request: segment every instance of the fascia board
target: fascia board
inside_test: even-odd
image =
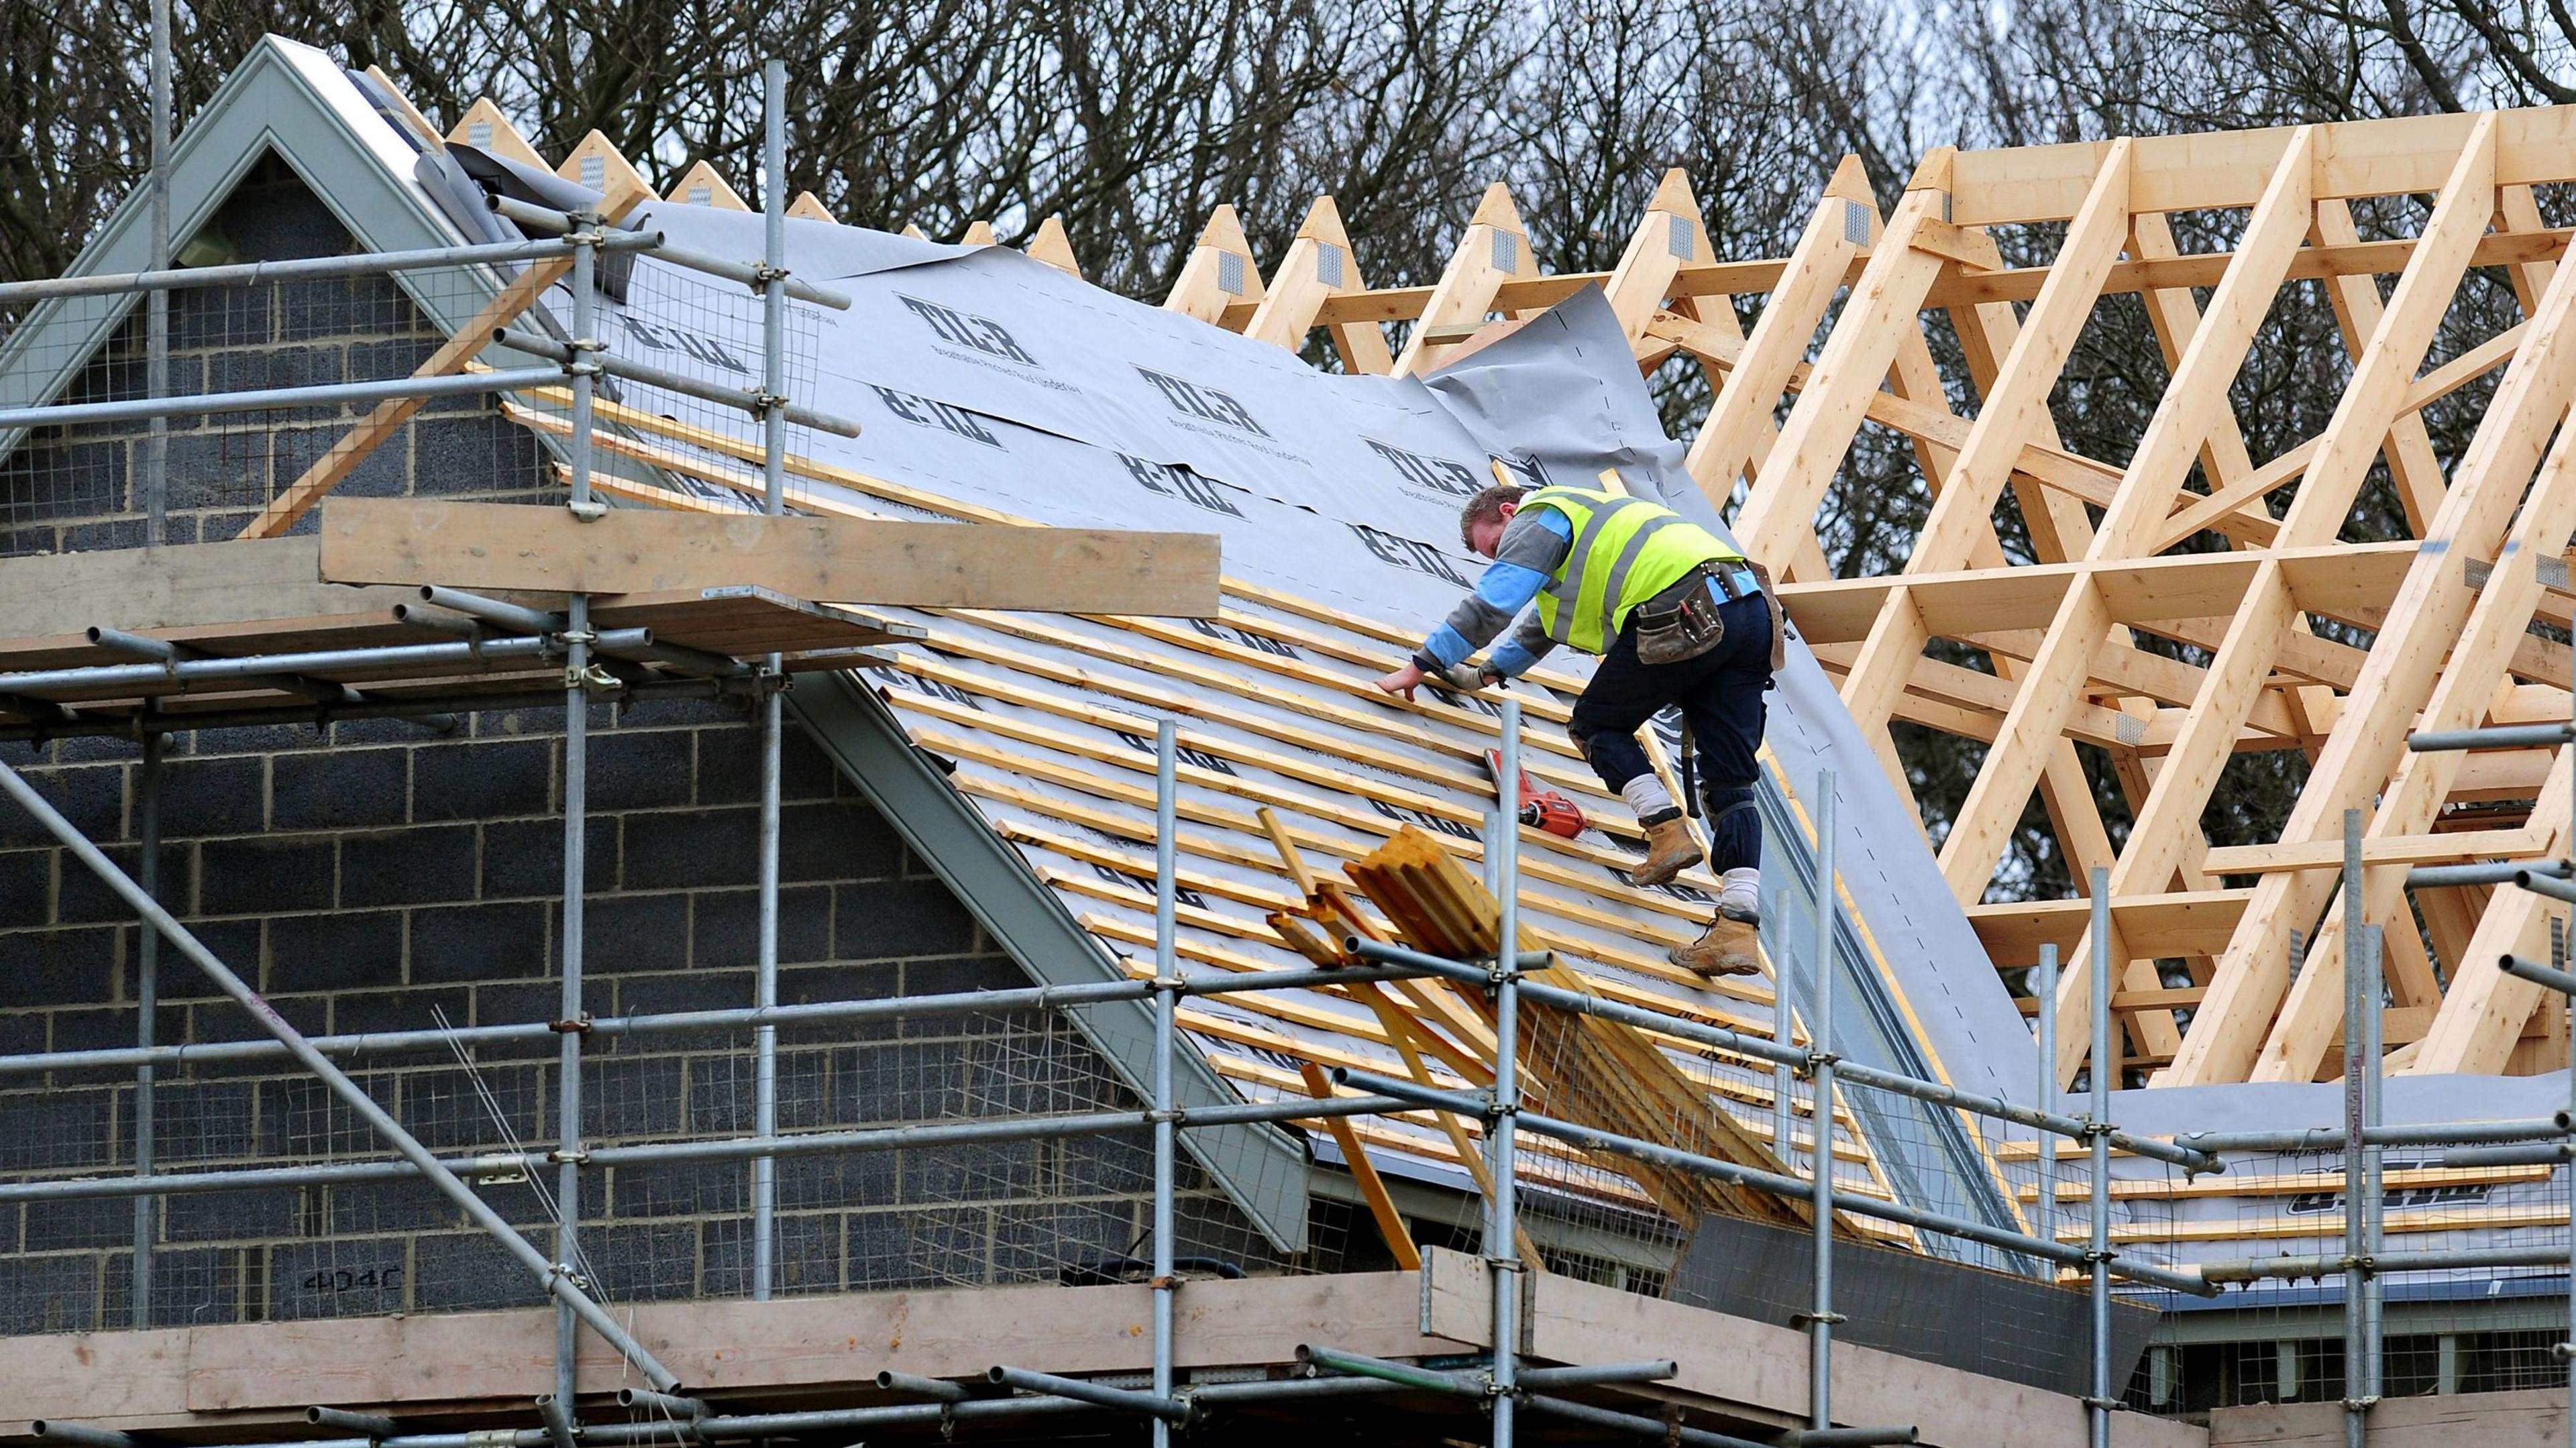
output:
[[[840,769],[1039,985],[1126,980],[1126,974],[1026,863],[917,751],[883,703],[847,674],[806,675],[786,697],[800,721]],[[1310,1168],[1302,1145],[1273,1126],[1249,1125],[1179,1132],[1181,1143],[1280,1252],[1302,1252],[1306,1239]],[[1146,1002],[1126,1000],[1067,1012],[1138,1097],[1148,1097],[1152,1075],[1153,1012]],[[1184,1047],[1174,1061],[1174,1103],[1185,1110],[1241,1100],[1199,1053]]]

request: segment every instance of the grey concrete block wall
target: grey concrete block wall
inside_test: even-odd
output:
[[[387,721],[177,735],[162,775],[162,897],[289,1022],[317,1035],[556,1020],[561,1013],[562,711],[556,709],[470,715],[450,737]],[[739,711],[710,703],[593,708],[584,942],[587,1012],[604,1015],[749,1005],[753,1001],[757,731]],[[781,1291],[832,1291],[1047,1278],[1142,1251],[1151,1155],[1143,1128],[1100,1138],[781,1160],[776,1251]],[[154,1325],[520,1305],[542,1300],[536,1281],[420,1181],[165,1198],[155,1213]],[[809,742],[791,731],[784,767],[779,997],[788,1003],[1023,986],[1030,980]],[[789,1131],[1139,1105],[1067,1022],[1031,1013],[781,1031],[778,1120]],[[118,900],[19,810],[0,804],[0,1054],[116,1047],[134,1042],[138,934]],[[387,283],[368,281],[180,294],[173,311],[174,384],[187,390],[399,375],[437,345],[439,335]],[[585,1268],[613,1301],[748,1292],[747,1165],[585,1172],[581,1215]],[[156,1161],[173,1171],[383,1156],[381,1142],[312,1080],[274,1061],[165,1070],[154,1094]],[[552,1037],[522,1048],[375,1054],[348,1064],[369,1092],[440,1152],[552,1147],[559,1098]],[[749,1031],[593,1043],[583,1064],[582,1129],[592,1145],[749,1133],[753,1119]],[[130,1203],[0,1204],[0,1334],[129,1326]],[[0,554],[139,544],[140,426],[31,437],[0,463]],[[171,540],[227,539],[351,419],[282,414],[171,423]],[[120,1069],[0,1076],[0,1182],[124,1172],[134,1161],[134,1076]],[[430,406],[343,485],[344,492],[550,501],[543,449],[481,400]],[[138,749],[118,740],[0,746],[82,830],[133,869]],[[214,229],[244,259],[345,251],[349,236],[303,186],[271,162],[247,177]],[[155,1038],[198,1043],[260,1039],[259,1025],[164,949]],[[1259,1237],[1184,1159],[1183,1250],[1263,1266]],[[141,395],[139,321],[77,379],[70,398]],[[553,1252],[546,1179],[483,1184],[482,1196]],[[1342,1209],[1319,1203],[1328,1249],[1306,1265],[1337,1266]]]
[[[453,737],[380,722],[182,735],[165,763],[163,893],[193,930],[304,1030],[339,1034],[556,1019],[559,1013],[562,762],[559,710],[472,715]],[[742,785],[758,732],[729,705],[595,707],[585,1005],[594,1016],[740,1006],[753,1000],[752,804]],[[1136,1254],[1146,1221],[1150,1152],[1143,1129],[1104,1137],[784,1159],[778,1165],[780,1289],[821,1291],[1054,1278],[1064,1269]],[[203,1322],[536,1303],[538,1285],[416,1180],[165,1198],[158,1211],[154,1320]],[[792,1002],[1022,986],[1029,980],[807,739],[793,730],[786,745],[780,998]],[[778,1112],[788,1132],[1138,1104],[1067,1021],[1036,1012],[783,1031]],[[0,1047],[17,1052],[131,1043],[138,935],[77,860],[11,810],[0,821]],[[748,1290],[748,1168],[735,1163],[589,1171],[582,1238],[592,1273],[618,1301]],[[312,1079],[276,1062],[165,1071],[155,1095],[157,1160],[174,1170],[381,1156],[370,1132]],[[733,1029],[649,1041],[594,1041],[584,1064],[584,1120],[593,1144],[744,1134],[753,1127],[751,1033]],[[551,1147],[558,1101],[552,1038],[525,1047],[376,1055],[350,1062],[353,1075],[437,1151]],[[112,1327],[126,1323],[131,1207],[63,1201],[0,1207],[0,1333]],[[132,1163],[135,1087],[123,1069],[0,1078],[0,1178],[26,1180],[116,1171]],[[0,751],[126,865],[133,863],[139,756],[123,741],[72,740]],[[166,1043],[256,1038],[248,1016],[165,949],[155,1034]],[[1259,1264],[1253,1234],[1193,1171],[1183,1214],[1211,1251]],[[549,1181],[489,1184],[483,1193],[551,1250]]]
[[[454,294],[467,283],[456,271],[421,271],[400,284],[386,277],[270,283],[252,287],[187,289],[172,293],[170,387],[178,395],[407,376],[445,340],[402,286]],[[0,556],[138,546],[144,541],[145,423],[43,429],[0,460]],[[172,417],[169,423],[167,539],[181,543],[228,539],[350,429],[366,408],[339,408]],[[559,494],[542,446],[484,397],[434,401],[359,464],[338,490],[352,496],[442,496],[523,501]],[[247,261],[341,254],[354,247],[350,234],[298,178],[272,157],[258,164],[220,210],[204,239],[231,259]],[[145,396],[144,315],[138,305],[98,357],[89,360],[58,400],[67,403]]]

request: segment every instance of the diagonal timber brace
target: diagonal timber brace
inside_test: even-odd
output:
[[[243,527],[239,539],[280,538],[422,408],[427,397],[405,397],[382,401]],[[492,297],[485,307],[415,370],[415,378],[456,375],[493,340],[496,333],[526,312],[549,289],[572,272],[573,258],[561,257],[533,263]],[[601,213],[605,222],[613,225],[651,195],[638,191],[612,197]]]
[[[2346,724],[2330,736],[2281,835],[2285,843],[2323,838],[2344,808],[2365,804],[2388,778],[2402,751],[2404,729],[2434,688],[2444,656],[2461,636],[2476,599],[2463,584],[2460,556],[2492,557],[2576,385],[2576,287],[2563,267],[2538,305],[2528,345],[2518,354],[2500,386],[2428,532],[2445,547],[2421,553],[2390,606],[2360,676],[2342,705]],[[2287,938],[2321,916],[2332,882],[2285,875],[2260,880],[2211,985],[2211,997],[2171,1071],[2174,1084],[2240,1079],[2254,1066],[2275,1006],[2288,990]]]

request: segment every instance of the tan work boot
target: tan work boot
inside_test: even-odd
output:
[[[1761,973],[1758,958],[1758,916],[1721,907],[1716,919],[1697,940],[1673,947],[1668,954],[1668,960],[1704,978],[1732,975],[1752,975]]]
[[[1681,812],[1676,809],[1642,822],[1647,838],[1648,852],[1644,861],[1630,869],[1629,876],[1633,884],[1652,887],[1669,882],[1683,870],[1702,862],[1703,855]]]

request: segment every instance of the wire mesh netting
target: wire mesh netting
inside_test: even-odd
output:
[[[486,268],[435,268],[385,276],[291,279],[172,291],[167,382],[168,397],[403,381],[448,341],[444,328],[474,316],[501,282]],[[164,492],[169,538],[182,542],[230,539],[259,510],[312,471],[378,403],[360,400],[171,416],[165,423]],[[152,463],[149,420],[48,425],[16,438],[0,465],[0,532],[12,553],[131,546],[143,541]],[[497,404],[484,395],[430,399],[413,419],[358,461],[335,491],[349,496],[524,495],[546,486],[538,451],[527,434],[502,422]],[[66,406],[150,397],[144,306],[138,297],[81,298],[112,330],[49,325],[10,337],[10,364],[34,374],[63,369],[71,375],[52,401]]]
[[[2342,1272],[2234,1286],[2213,1303],[2175,1297],[2156,1300],[2167,1312],[2125,1397],[2130,1408],[2167,1415],[2191,1415],[2252,1403],[2338,1402],[2353,1394],[2383,1398],[2565,1385],[2568,1369],[2553,1351],[2568,1325],[2568,1269],[2556,1266],[2385,1271],[2362,1285],[2365,1320],[2377,1320],[2378,1381],[2357,1385],[2347,1370],[2346,1279]],[[2126,1235],[2195,1262],[2226,1258],[2320,1258],[2330,1267],[2346,1253],[2345,1158],[2341,1151],[2273,1154],[2234,1163],[2225,1177],[2155,1184],[2123,1202]],[[2563,1259],[2569,1246],[2567,1169],[2553,1166],[2448,1167],[2438,1146],[2381,1149],[2380,1257],[2427,1250],[2532,1248]]]
[[[1117,1076],[1085,1030],[1061,1012],[976,1012],[782,1030],[775,1069],[778,1130],[791,1141],[776,1159],[775,1290],[782,1294],[1011,1283],[1143,1280],[1149,1270],[1153,1153],[1141,1099]],[[476,1309],[542,1303],[542,1284],[430,1183],[379,1169],[395,1159],[353,1108],[316,1079],[272,1066],[193,1070],[156,1084],[155,1153],[163,1172],[254,1166],[316,1168],[311,1183],[157,1199],[148,1311],[156,1324]],[[464,1167],[479,1195],[548,1254],[555,1255],[557,1070],[549,1041],[530,1046],[454,1044],[373,1062],[351,1076],[437,1154]],[[604,1163],[581,1173],[575,1267],[610,1303],[748,1295],[752,1289],[752,1164],[739,1159]],[[582,1062],[584,1144],[593,1151],[750,1137],[754,1129],[756,1059],[750,1031],[598,1042]],[[6,1093],[12,1176],[40,1180],[131,1166],[132,1088],[92,1097],[31,1087]],[[1221,1275],[1335,1269],[1341,1263],[1347,1213],[1321,1211],[1302,1253],[1277,1252],[1184,1151],[1176,1174],[1176,1250],[1185,1272]],[[111,1199],[34,1203],[35,1236],[62,1251],[15,1258],[12,1273],[108,1274],[42,1330],[86,1330],[125,1322],[131,1254],[95,1252],[131,1242],[133,1204]],[[938,1141],[939,1127],[1038,1117],[1028,1136]],[[831,1151],[798,1149],[793,1137],[841,1132]],[[906,1126],[933,1134],[897,1145],[884,1132]],[[1067,1134],[1047,1135],[1045,1118],[1066,1118]]]
[[[1700,1156],[1804,1175],[1812,1168],[1813,1094],[1792,1082],[1785,1143],[1771,1066],[1730,1053],[1699,1049],[1530,1001],[1520,1008],[1526,1109],[1579,1125],[1663,1144]],[[1663,1292],[1700,1220],[1713,1213],[1787,1223],[1804,1220],[1805,1207],[1788,1199],[1532,1134],[1521,1137],[1525,1209],[1585,1244],[1567,1262],[1566,1269],[1595,1278],[1616,1263],[1615,1281],[1634,1290]],[[1837,1115],[1837,1181],[1856,1190],[1884,1190],[1873,1175],[1869,1153],[1845,1110]]]
[[[596,329],[606,355],[747,398],[765,390],[768,339],[762,295],[744,285],[638,255],[613,257],[602,264]],[[594,467],[664,492],[672,485],[756,503],[764,491],[765,423],[743,407],[632,379],[605,378],[595,392]],[[783,396],[793,402],[810,402],[816,373],[820,325],[814,306],[791,298],[784,302],[779,346]],[[510,414],[559,437],[569,433],[569,393],[551,388],[510,404]],[[785,451],[799,458],[812,453],[810,429],[791,421],[783,426]],[[789,473],[783,487],[791,504],[809,487],[799,474]],[[569,318],[567,291],[553,294]]]

